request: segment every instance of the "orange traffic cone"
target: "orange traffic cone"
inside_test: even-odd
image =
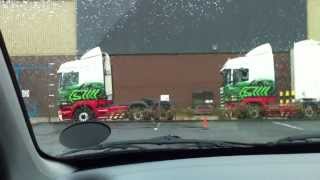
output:
[[[206,116],[202,118],[202,126],[204,129],[208,129],[208,116],[207,118]]]

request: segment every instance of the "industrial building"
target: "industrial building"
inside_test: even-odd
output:
[[[56,71],[61,63],[78,57],[89,49],[99,46],[110,54],[112,58],[114,85],[114,103],[124,103],[145,97],[158,98],[160,94],[170,94],[178,107],[187,107],[191,105],[192,92],[200,90],[208,90],[213,92],[215,102],[219,102],[219,89],[222,82],[218,71],[227,59],[243,54],[257,45],[269,42],[274,49],[276,66],[283,68],[283,73],[275,75],[283,81],[280,88],[289,88],[290,81],[285,74],[289,74],[288,69],[289,50],[294,42],[308,38],[320,41],[320,26],[318,22],[320,18],[320,0],[269,0],[265,1],[247,0],[242,1],[230,0],[199,1],[193,0],[174,1],[170,2],[163,0],[156,1],[144,0],[115,0],[107,2],[103,0],[67,0],[57,1],[0,1],[0,28],[5,38],[30,116],[56,116],[55,97],[57,84]]]

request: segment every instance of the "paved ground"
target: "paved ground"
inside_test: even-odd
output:
[[[108,123],[112,129],[112,133],[108,140],[108,142],[123,140],[148,138],[166,135],[177,135],[184,138],[222,140],[248,142],[266,142],[293,135],[305,133],[320,132],[320,120],[277,120],[265,119],[263,120],[253,120],[213,121],[209,121],[208,129],[203,129],[201,121],[183,122],[162,122],[158,123],[146,122],[112,122]],[[33,125],[35,134],[41,148],[46,152],[55,155],[63,152],[66,150],[63,146],[59,144],[58,137],[59,133],[69,124],[63,123],[41,123]]]
[[[181,121],[194,120],[201,120],[206,117],[209,120],[217,120],[220,118],[217,116],[204,116],[199,115],[199,116],[188,117],[186,116],[177,116],[175,120]],[[58,118],[56,117],[32,117],[31,119],[31,123],[36,124],[36,123],[47,122],[59,122]],[[121,121],[126,122],[124,121],[129,121],[129,119],[125,119],[121,120],[115,120],[117,121]]]

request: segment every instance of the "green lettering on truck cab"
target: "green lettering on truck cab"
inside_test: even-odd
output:
[[[87,100],[100,99],[105,98],[104,87],[103,83],[87,83],[82,85],[70,87],[65,89],[59,89],[59,93],[58,91],[59,97],[59,101],[57,102],[73,103],[77,101],[83,100]]]

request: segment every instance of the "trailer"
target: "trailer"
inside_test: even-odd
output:
[[[270,44],[264,44],[255,48],[244,56],[227,60],[220,72],[223,77],[223,86],[220,93],[221,106],[226,113],[227,117],[248,118],[257,119],[263,117],[299,117],[303,116],[309,118],[315,117],[319,113],[320,87],[320,80],[317,74],[320,63],[320,46],[319,42],[311,40],[307,40],[295,43],[290,53],[290,74],[288,74],[291,78],[291,89],[282,90],[277,87],[277,83],[280,81],[275,78],[276,69],[273,56],[272,48]]]
[[[294,89],[295,102],[299,104],[303,107],[303,112],[306,117],[310,118],[314,118],[319,114],[320,100],[320,73],[319,69],[320,65],[320,42],[312,40],[306,40],[295,43],[293,48],[291,51],[291,86],[293,91]]]
[[[60,121],[68,120],[77,121],[100,120],[110,120],[125,119],[136,120],[159,119],[163,117],[167,119],[173,119],[174,115],[171,104],[167,102],[160,102],[156,100],[147,99],[147,98],[120,105],[113,103],[113,87],[112,68],[110,56],[106,52],[102,52],[99,46],[87,52],[78,60],[71,61],[61,64],[57,72],[59,81],[58,92],[58,116]]]

